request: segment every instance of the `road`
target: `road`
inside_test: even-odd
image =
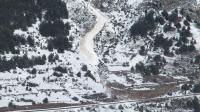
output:
[[[42,109],[25,110],[11,111],[8,112],[47,112],[60,111],[64,111],[73,109],[77,109],[89,107],[93,107],[106,106],[113,105],[124,104],[131,103],[129,104],[134,103],[143,103],[148,102],[159,101],[163,101],[176,98],[184,98],[193,97],[199,95],[200,95],[200,93],[196,93],[196,94],[185,95],[181,96],[173,96],[169,97],[153,98],[143,99],[135,100],[125,101],[111,102],[103,103],[99,103],[84,105],[73,106],[63,107],[54,108]]]
[[[93,40],[96,36],[103,28],[107,20],[101,13],[98,9],[96,9],[93,7],[92,7],[90,3],[87,3],[83,1],[85,5],[86,3],[90,12],[91,10],[91,14],[92,12],[96,17],[96,23],[92,30],[86,34],[84,38],[82,40],[81,38],[80,45],[80,54],[88,63],[93,65],[97,65],[99,61],[98,57],[94,50],[94,40]]]

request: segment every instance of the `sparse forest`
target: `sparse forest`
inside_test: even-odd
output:
[[[64,24],[62,20],[63,19],[68,19],[68,12],[66,6],[66,5],[63,1],[59,0],[1,0],[0,3],[0,27],[1,25],[0,32],[0,53],[9,52],[16,53],[18,49],[15,49],[15,47],[25,43],[26,40],[21,37],[20,37],[13,35],[14,30],[19,29],[26,31],[28,27],[32,27],[30,26],[35,23],[38,19],[42,22],[40,26],[40,30],[39,30],[42,35],[48,38],[49,36],[53,37],[53,40],[49,40],[49,44],[54,48],[59,50],[59,52],[62,52],[67,49],[70,49],[71,45],[69,42],[67,37],[69,34],[70,27],[68,23]],[[34,45],[33,39],[31,37],[27,40],[31,47],[35,46]]]

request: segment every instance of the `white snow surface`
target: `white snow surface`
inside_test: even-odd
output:
[[[88,62],[93,65],[97,65],[99,60],[97,54],[95,52],[93,47],[94,43],[93,39],[95,38],[97,34],[101,31],[104,26],[104,25],[107,20],[98,10],[91,6],[91,4],[88,4],[88,8],[96,17],[96,23],[93,29],[85,35],[85,36],[80,42],[80,52],[81,56],[83,56],[86,61],[87,62]]]
[[[0,107],[8,106],[8,104],[12,99],[16,105],[31,105],[31,102],[24,102],[20,101],[21,98],[28,99],[33,99],[37,103],[41,103],[44,98],[48,98],[50,102],[55,103],[55,102],[76,103],[82,101],[87,101],[81,97],[86,94],[89,95],[95,93],[106,93],[106,89],[102,83],[99,83],[101,79],[98,73],[97,66],[102,57],[97,55],[94,40],[99,34],[104,38],[100,33],[101,31],[105,33],[106,32],[112,33],[117,35],[115,38],[122,32],[126,32],[118,26],[116,26],[110,21],[118,21],[115,23],[120,23],[126,27],[131,26],[134,21],[133,19],[138,19],[139,16],[136,17],[131,13],[126,14],[122,11],[116,11],[114,10],[110,13],[103,13],[99,10],[93,7],[92,4],[84,2],[83,0],[72,0],[68,2],[68,7],[86,7],[89,11],[83,16],[95,16],[95,24],[94,21],[88,22],[95,25],[90,29],[88,33],[84,33],[85,30],[81,29],[80,26],[84,28],[84,24],[83,27],[71,18],[64,21],[70,21],[72,28],[69,35],[74,37],[73,46],[72,44],[74,52],[66,51],[62,54],[57,53],[57,51],[49,52],[48,50],[37,47],[33,49],[30,49],[29,46],[21,46],[23,50],[28,54],[28,57],[45,55],[48,56],[52,53],[59,55],[59,62],[52,64],[48,62],[43,66],[34,66],[37,70],[45,73],[38,73],[34,75],[27,72],[27,71],[33,68],[23,69],[16,68],[17,73],[15,75],[13,69],[9,72],[0,73],[0,84],[4,89],[0,90],[0,95],[2,96],[0,102]],[[143,62],[145,63],[147,56],[142,56],[138,54],[138,46],[143,42],[137,42],[134,46],[132,42],[125,44],[121,42],[123,44],[118,44],[107,58],[109,62],[107,65],[108,71],[122,71],[122,73],[128,71],[138,63]],[[132,86],[132,82],[131,84],[127,82],[127,77],[133,80],[135,86],[140,86],[144,85],[143,78],[141,74],[137,73],[128,73],[123,74],[108,74],[107,81],[120,83],[126,86]],[[24,38],[27,38],[29,32],[35,36],[39,36],[39,38],[34,40],[37,42],[43,47],[47,47],[46,39],[39,34],[38,29],[40,23],[39,21],[36,23],[25,32],[20,29],[15,30],[14,34],[19,35],[23,35]],[[69,69],[70,72],[63,74],[63,77],[59,78],[52,76],[55,67],[59,66],[59,64]],[[196,47],[200,51],[200,30],[195,27],[195,24],[191,24],[191,32],[193,32],[193,36],[197,42]],[[88,68],[95,77],[96,81],[94,81],[90,78],[84,76],[86,72],[80,70],[83,65],[87,65]],[[26,87],[22,86],[22,82],[30,82],[35,83],[39,85],[38,87],[32,88],[31,87],[32,91],[27,91]],[[133,10],[141,3],[144,1],[142,0],[128,0],[127,4],[131,5]],[[97,111],[104,112],[120,111],[116,105],[115,109],[104,108],[102,107],[97,108]],[[131,106],[124,110],[126,112],[135,112]],[[7,59],[11,58],[14,55],[9,53],[5,55]],[[134,89],[136,90],[149,90],[150,88],[145,88]],[[122,66],[124,62],[128,62],[130,66]],[[176,76],[175,79],[183,79],[186,77],[182,77]],[[157,85],[153,83],[149,83],[145,82],[146,85]],[[73,97],[77,97],[79,101],[76,101],[72,100]],[[78,77],[76,74],[80,72],[82,77]],[[115,57],[118,61],[112,61]],[[24,55],[20,51],[20,56]],[[78,4],[70,4],[74,2]],[[126,34],[123,38],[127,38]],[[70,16],[74,16],[71,13]],[[106,19],[108,15],[109,19]],[[173,36],[169,34],[165,35]],[[76,49],[77,46],[80,49]],[[74,76],[70,76],[71,73]],[[175,36],[178,34],[174,34]],[[3,87],[7,87],[6,89]]]
[[[199,3],[200,5],[200,0],[196,0],[198,5]]]
[[[137,5],[143,2],[143,0],[128,0],[128,2],[126,2],[130,5],[134,5],[132,4]]]

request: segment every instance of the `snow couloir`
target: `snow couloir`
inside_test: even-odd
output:
[[[84,38],[82,40],[81,38],[80,45],[80,54],[85,60],[86,61],[90,64],[95,65],[97,65],[99,61],[98,57],[94,50],[93,46],[94,44],[94,40],[93,40],[96,36],[103,28],[107,20],[100,12],[100,11],[91,6],[91,4],[88,4],[88,8],[96,17],[96,23],[92,30],[86,34]]]

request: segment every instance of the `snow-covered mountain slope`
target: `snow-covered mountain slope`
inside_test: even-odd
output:
[[[0,38],[0,92],[1,98],[0,103],[0,107],[9,107],[13,108],[20,105],[34,105],[59,103],[78,104],[96,103],[110,101],[124,101],[146,99],[158,97],[159,98],[189,95],[199,92],[199,68],[200,58],[199,54],[200,46],[200,42],[199,9],[195,0],[191,1],[187,0],[159,0],[79,0],[35,0],[14,2],[14,0],[6,1],[0,1],[0,26],[0,33],[2,36]],[[104,108],[98,107],[99,111],[111,111],[132,110],[139,111],[143,109],[144,103],[134,104],[127,103],[128,106],[124,105],[109,106]],[[152,109],[158,110],[161,109],[173,108],[175,101],[170,99],[161,101],[159,107],[155,102],[147,103],[145,110]],[[186,105],[184,109],[195,109]],[[195,100],[186,98],[187,102]],[[190,105],[199,105],[195,103]]]
[[[89,4],[87,5],[89,10],[91,10],[91,11],[96,17],[96,22],[97,22],[91,31],[88,32],[85,36],[80,42],[80,51],[81,55],[85,56],[86,59],[87,57],[86,63],[88,62],[93,65],[97,65],[98,63],[98,57],[96,53],[95,53],[93,48],[94,44],[93,40],[96,36],[102,29],[103,28],[106,21],[106,18],[102,15],[100,11],[97,11],[97,9],[95,9]],[[87,4],[84,1],[85,5]]]
[[[2,54],[7,60],[11,60],[13,56],[22,56],[26,55],[30,59],[34,57],[41,56],[45,56],[45,63],[40,65],[36,65],[25,67],[15,67],[17,68],[6,71],[1,72],[1,107],[8,106],[10,101],[16,105],[29,105],[33,103],[42,103],[46,97],[50,103],[61,102],[79,103],[81,101],[86,101],[81,97],[87,94],[93,94],[105,92],[105,90],[102,85],[98,80],[98,75],[96,69],[93,65],[89,65],[80,54],[78,49],[79,40],[81,40],[85,34],[87,29],[86,28],[93,25],[92,21],[95,21],[95,16],[92,16],[91,13],[87,7],[83,2],[75,1],[71,1],[67,4],[64,2],[66,5],[70,5],[68,9],[70,10],[68,19],[63,19],[64,23],[69,22],[71,26],[70,34],[67,38],[72,38],[73,45],[71,50],[65,50],[62,54],[54,48],[51,52],[47,49],[48,45],[48,41],[46,36],[41,35],[38,29],[41,29],[41,20],[36,20],[38,21],[26,29],[28,30],[26,31],[19,29],[14,30],[13,34],[26,39],[30,36],[34,39],[34,47],[23,45],[18,46],[21,53],[17,54],[8,53]],[[78,11],[80,17],[77,18],[74,11]],[[84,23],[79,24],[76,22],[82,22]],[[85,22],[81,21],[86,18]],[[86,21],[91,19],[91,22]],[[88,14],[87,16],[83,14]]]

